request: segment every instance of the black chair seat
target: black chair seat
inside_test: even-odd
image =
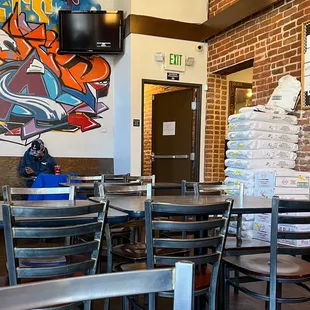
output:
[[[249,255],[237,256],[233,256],[224,258],[224,262],[226,263],[228,267],[232,267],[247,275],[261,276],[268,277],[270,273],[270,253],[265,253],[263,254]],[[278,255],[277,260],[277,265],[278,269],[277,273],[277,277],[279,280],[284,279],[302,279],[310,277],[310,263],[296,257],[288,255]]]
[[[133,244],[124,244],[113,247],[112,252],[112,254],[116,255],[122,258],[135,261],[140,260],[145,260],[147,255],[146,250],[146,244],[142,243],[137,243]],[[189,253],[189,250],[185,249],[171,249],[167,248],[169,249],[156,249],[156,254],[159,255],[185,255]]]

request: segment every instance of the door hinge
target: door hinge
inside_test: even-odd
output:
[[[191,161],[195,161],[195,153],[190,153],[190,159]]]
[[[192,110],[196,110],[197,106],[197,103],[195,102],[191,102],[191,108]]]
[[[156,100],[155,99],[155,96],[153,94],[152,96],[152,101]]]

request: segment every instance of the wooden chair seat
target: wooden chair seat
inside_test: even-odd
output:
[[[238,270],[243,273],[247,274],[251,274],[255,276],[268,276],[270,273],[270,253],[265,253],[263,254],[236,256],[227,257],[223,259],[227,266]],[[299,258],[289,255],[278,255],[277,264],[277,275],[278,279],[301,279],[310,277],[310,263],[303,260]]]
[[[139,260],[143,260],[146,259],[146,244],[142,243],[136,243],[134,244],[123,244],[113,247],[112,251],[112,255],[113,254],[122,258],[135,261]],[[156,252],[157,255],[175,255],[173,254],[182,255],[186,255],[190,251],[186,249],[166,249],[162,248],[164,249],[157,249]]]

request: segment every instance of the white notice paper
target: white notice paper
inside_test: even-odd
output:
[[[163,122],[163,136],[175,136],[175,134],[176,122],[172,121],[174,122]]]

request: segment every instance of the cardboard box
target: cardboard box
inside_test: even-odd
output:
[[[254,196],[259,197],[268,198],[272,198],[274,195],[274,188],[254,188]]]
[[[255,188],[274,188],[275,186],[275,172],[273,171],[257,171],[259,172],[255,172],[255,177],[254,175],[255,183]]]
[[[264,241],[270,242],[270,232],[268,233],[269,232],[257,231],[253,231],[253,239],[256,239]]]
[[[309,188],[309,177],[298,176],[294,177],[284,176],[276,176],[275,182],[275,186],[277,187],[281,187],[300,188]]]
[[[309,195],[309,188],[300,188],[294,187],[296,188],[284,187],[276,187],[274,191],[274,195]]]
[[[309,195],[279,195],[278,197],[281,199],[294,200],[309,200]]]
[[[270,224],[271,222],[271,213],[269,214],[265,213],[267,214],[256,214],[255,217],[254,222],[261,223],[266,223]],[[309,216],[310,218],[310,212],[300,213],[296,212],[294,213],[281,213],[281,215],[286,216],[292,216],[296,217],[305,216]]]
[[[253,238],[265,241],[270,241],[271,229],[271,225],[270,223],[262,222],[255,221],[254,223],[253,230],[254,230],[253,234]],[[310,231],[310,225],[297,225],[281,224],[277,227],[279,227],[279,231],[293,231],[291,232],[301,231],[305,232],[306,231]],[[281,244],[298,247],[306,246],[310,246],[310,239],[302,240],[287,240],[279,239],[277,243]]]

